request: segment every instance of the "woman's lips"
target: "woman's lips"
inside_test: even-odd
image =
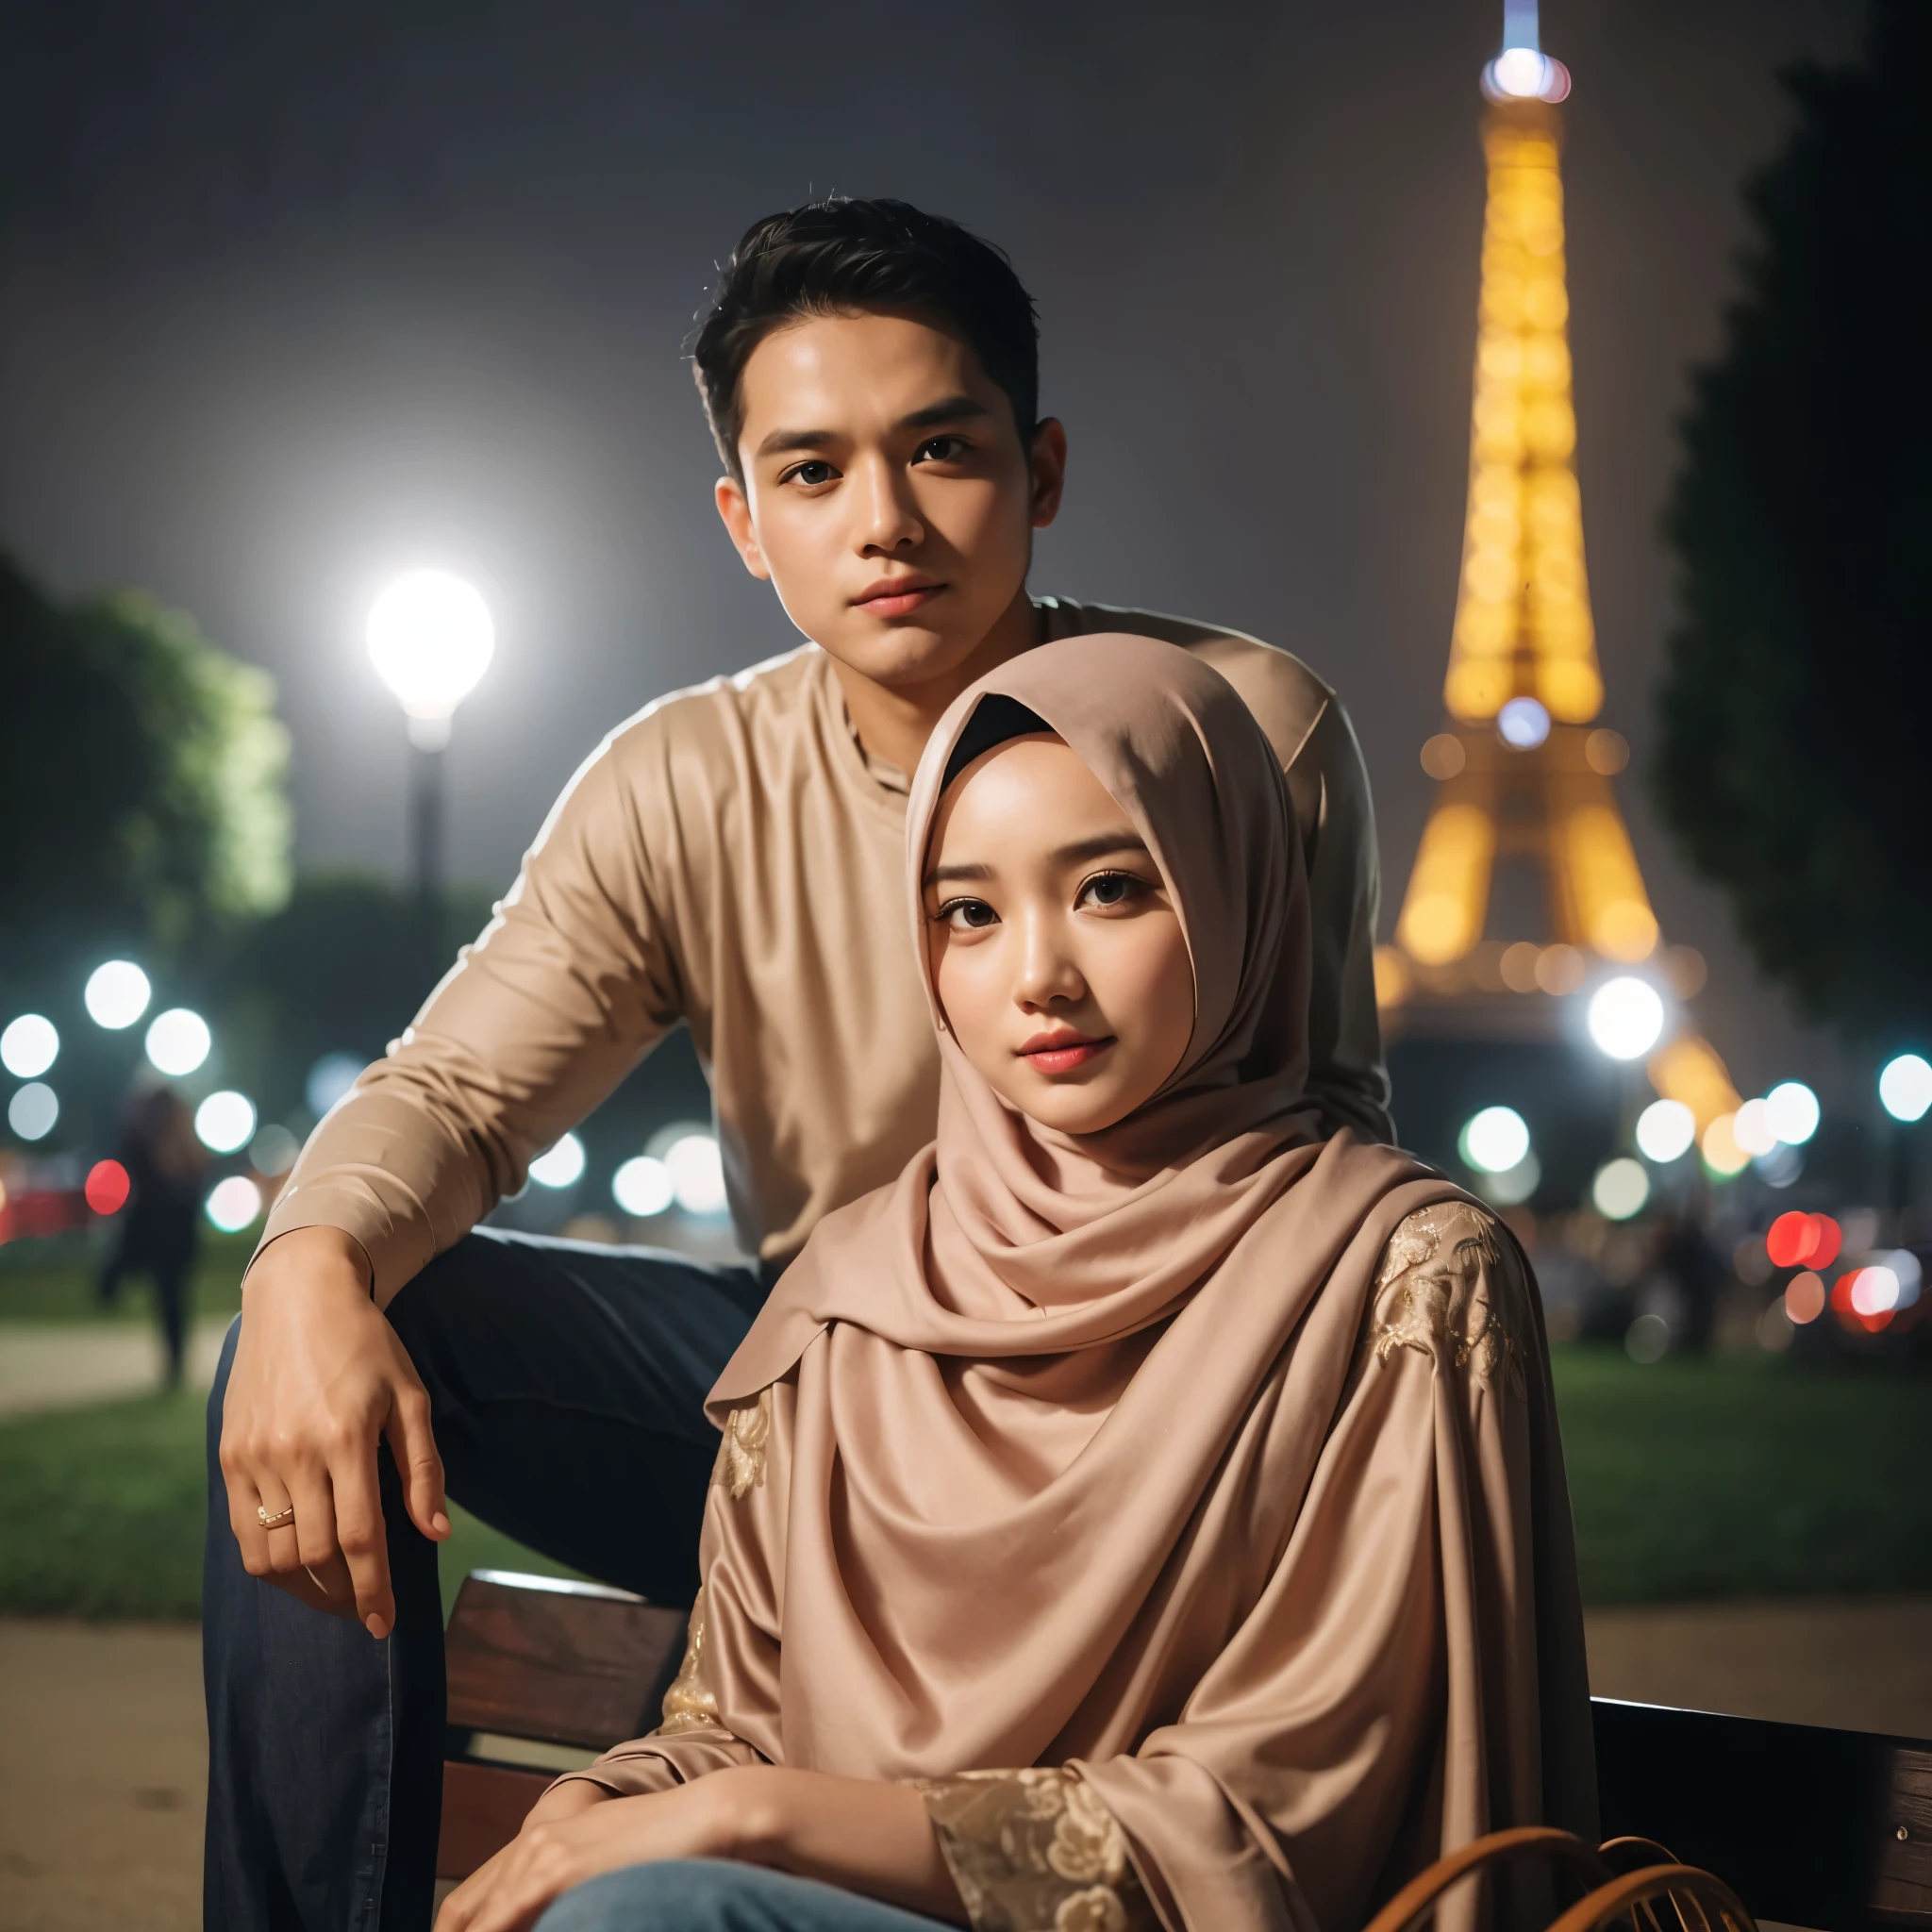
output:
[[[1050,1075],[1068,1073],[1085,1064],[1115,1042],[1111,1037],[1094,1040],[1073,1036],[1028,1044],[1021,1049],[1021,1055],[1038,1071]]]
[[[875,585],[855,602],[855,608],[877,618],[893,618],[912,614],[946,588],[943,584],[919,581],[901,587],[885,584]]]

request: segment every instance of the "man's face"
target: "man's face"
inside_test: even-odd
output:
[[[772,583],[795,625],[850,669],[888,688],[915,687],[957,671],[1024,591],[1034,529],[1050,523],[1058,508],[1065,441],[1057,424],[1042,425],[1030,465],[1008,400],[962,341],[908,313],[864,313],[804,319],[771,333],[751,355],[742,378],[741,485],[727,477],[716,485],[719,509],[749,571]]]

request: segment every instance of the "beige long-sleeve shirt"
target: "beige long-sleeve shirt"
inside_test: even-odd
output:
[[[612,733],[565,788],[501,906],[402,1036],[316,1128],[269,1218],[261,1242],[308,1225],[341,1227],[368,1252],[380,1304],[523,1184],[529,1161],[602,1102],[679,1020],[687,1023],[711,1085],[732,1215],[741,1247],[777,1264],[793,1257],[821,1215],[893,1178],[935,1130],[939,1063],[903,906],[905,776],[867,757],[851,728],[831,660],[812,645],[653,703]],[[1295,658],[1245,636],[1174,618],[1048,598],[1040,603],[1047,638],[1117,630],[1158,637],[1196,651],[1242,693],[1280,756],[1307,852],[1314,930],[1309,1085],[1332,1124],[1391,1139],[1372,969],[1380,878],[1367,776],[1351,725],[1334,692]]]

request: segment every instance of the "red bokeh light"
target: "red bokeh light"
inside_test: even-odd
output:
[[[1869,1271],[1857,1268],[1842,1274],[1832,1287],[1829,1305],[1845,1329],[1874,1334],[1888,1326],[1894,1319],[1896,1310],[1890,1307],[1877,1307],[1866,1312],[1858,1307],[1855,1299],[1860,1279]]]
[[[117,1161],[108,1159],[96,1163],[89,1173],[84,1187],[85,1198],[90,1208],[98,1215],[107,1216],[116,1213],[125,1205],[131,1191],[130,1178],[125,1167]]]
[[[1814,1258],[1813,1250],[1818,1245],[1820,1233],[1813,1216],[1801,1211],[1789,1211],[1774,1219],[1765,1236],[1766,1253],[1773,1265],[1779,1268],[1794,1267]]]
[[[1815,1268],[1828,1267],[1840,1255],[1843,1242],[1842,1229],[1830,1215],[1816,1213],[1808,1217],[1816,1232],[1817,1243],[1806,1257],[1807,1264]]]

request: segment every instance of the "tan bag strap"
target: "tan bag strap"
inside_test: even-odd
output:
[[[1523,1855],[1539,1854],[1570,1870],[1586,1886],[1602,1887],[1610,1870],[1596,1851],[1573,1834],[1547,1826],[1523,1826],[1489,1834],[1439,1859],[1392,1896],[1365,1928],[1365,1932],[1411,1932],[1434,1907],[1441,1896],[1456,1883],[1485,1868]]]

